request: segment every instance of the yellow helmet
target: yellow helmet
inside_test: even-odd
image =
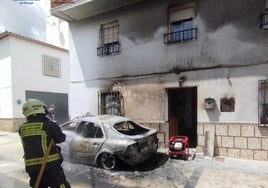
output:
[[[23,113],[26,118],[27,118],[31,115],[38,114],[46,114],[45,109],[45,105],[41,100],[33,99],[29,99],[23,104],[22,109]]]

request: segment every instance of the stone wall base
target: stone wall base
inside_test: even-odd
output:
[[[0,131],[15,132],[17,132],[21,124],[22,125],[26,120],[25,118],[12,118],[14,119],[10,118],[11,119],[5,118],[0,118]]]
[[[158,141],[158,145],[159,149],[163,149],[167,148],[168,139],[169,131],[169,123],[157,123],[139,122],[143,125],[147,127],[148,127],[152,128],[157,129],[158,133],[157,132]]]
[[[211,131],[215,133],[215,146],[214,150],[215,156],[223,156],[237,158],[253,160],[257,160],[268,161],[268,127],[261,127],[257,124],[247,123],[198,123],[198,149],[203,151],[205,142],[205,134],[207,131]]]

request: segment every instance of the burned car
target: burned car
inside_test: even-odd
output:
[[[145,127],[125,117],[108,115],[100,115],[98,116],[93,116],[76,118],[61,125],[60,126],[62,130],[66,135],[66,141],[60,145],[62,152],[69,155],[70,159],[94,165],[98,165],[106,169],[114,169],[120,161],[122,161],[133,166],[141,163],[148,159],[157,152],[158,143],[157,134],[157,130],[155,129]]]

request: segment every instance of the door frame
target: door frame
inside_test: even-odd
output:
[[[190,147],[196,147],[197,145],[197,97],[198,99],[197,92],[197,86],[192,86],[194,87],[178,87],[166,88],[166,98],[165,109],[166,107],[165,114],[165,118],[166,122],[169,122],[168,138],[169,138],[175,134],[171,135],[173,133],[170,131],[176,132],[179,134],[180,130],[183,130],[187,132],[187,134],[183,136],[188,136],[190,141]],[[177,115],[172,118],[171,113],[171,105],[177,105],[179,101],[184,103],[184,105],[188,105],[187,107],[185,106],[185,111],[186,109],[185,115],[187,112],[187,115],[184,120],[190,120],[191,122],[188,126],[190,125],[190,133],[189,131],[189,127],[187,128],[186,129],[185,125],[181,125],[182,129],[179,130],[179,115]],[[179,97],[182,97],[182,94],[187,94],[191,101],[189,102],[183,100]],[[178,100],[175,99],[177,94]],[[178,107],[174,106],[173,107],[173,109]],[[172,100],[172,94],[174,95]],[[188,112],[190,112],[190,117],[189,114]],[[174,125],[172,128],[172,124]],[[178,110],[177,108],[175,111]]]

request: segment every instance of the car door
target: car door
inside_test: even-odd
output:
[[[63,142],[59,144],[56,144],[61,148],[61,152],[64,154],[68,154],[67,155],[69,154],[69,150],[70,142],[77,136],[76,134],[76,130],[81,121],[77,120],[71,120],[73,121],[69,121],[65,123],[60,126],[61,128],[61,129],[66,136],[66,140]]]
[[[104,141],[105,141],[105,135],[101,127],[101,126],[98,125],[92,122],[84,121],[82,121],[79,126],[77,130],[78,137],[72,141],[72,147],[75,154],[79,159],[89,163],[93,162],[97,153],[102,146]]]

